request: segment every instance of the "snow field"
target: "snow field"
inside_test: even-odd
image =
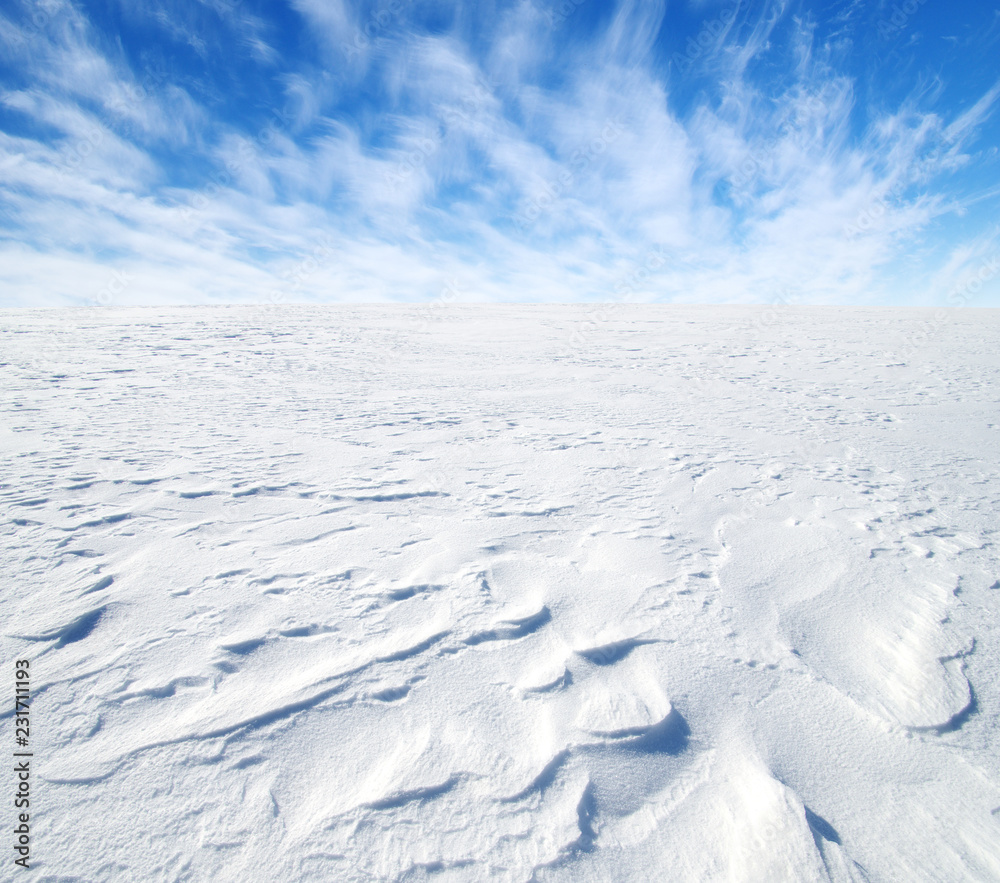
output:
[[[917,881],[1000,880],[1000,757],[997,719],[1000,316],[966,309],[905,361],[894,356],[921,324],[920,310],[784,309],[764,324],[758,308],[619,307],[580,336],[585,307],[450,306],[427,321],[418,307],[126,309],[2,313],[4,533],[3,658],[31,657],[38,745],[34,857],[39,880],[542,880]]]

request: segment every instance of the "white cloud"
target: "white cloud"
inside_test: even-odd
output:
[[[922,109],[920,94],[875,119],[859,138],[852,129],[856,84],[837,67],[835,47],[817,44],[816,29],[807,19],[788,21],[781,4],[767,5],[748,22],[708,10],[700,66],[724,84],[718,96],[699,98],[682,116],[671,98],[680,72],[664,77],[649,56],[665,12],[662,4],[621,3],[604,34],[564,44],[551,81],[540,75],[552,61],[554,28],[532,3],[516,4],[497,20],[493,46],[478,59],[458,33],[429,35],[411,27],[402,8],[386,19],[361,16],[343,3],[296,0],[294,6],[339,65],[334,74],[277,57],[263,21],[226,14],[253,41],[287,99],[272,123],[255,133],[222,122],[164,75],[134,70],[102,53],[88,23],[75,8],[64,4],[48,29],[24,37],[18,59],[40,86],[3,92],[4,106],[50,133],[0,137],[1,195],[16,226],[4,248],[11,268],[0,277],[11,302],[90,302],[113,271],[127,272],[137,280],[115,296],[125,302],[234,300],[267,303],[278,291],[295,300],[433,298],[449,278],[460,278],[464,297],[487,299],[631,299],[863,301],[893,293],[881,272],[943,215],[971,201],[934,191],[935,180],[970,163],[969,146],[994,109],[1000,83],[952,121]],[[795,63],[783,69],[781,86],[760,83],[756,70],[781,22],[791,27]],[[957,248],[920,282],[927,299],[990,249],[995,230],[968,253]],[[333,111],[365,70],[387,97],[382,113]],[[200,187],[182,186],[161,158],[166,149],[177,163],[209,169]],[[633,279],[655,249],[663,264]],[[16,26],[4,20],[1,35],[14,46]],[[66,160],[84,142],[86,157]]]

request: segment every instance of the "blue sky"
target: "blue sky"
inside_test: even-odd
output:
[[[601,2],[597,0],[456,3],[389,0],[369,4],[318,0],[166,0],[83,2],[10,0],[0,16],[0,306],[386,301],[723,302],[1000,306],[1000,0],[873,2]]]

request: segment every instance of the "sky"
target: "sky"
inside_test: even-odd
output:
[[[618,302],[1000,306],[1000,0],[795,2],[536,0],[463,2],[300,0],[158,0],[89,2],[6,0],[0,14],[0,307],[377,302]]]

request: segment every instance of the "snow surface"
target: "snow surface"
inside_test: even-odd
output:
[[[35,880],[1000,881],[1000,775],[997,514],[1000,509],[1000,312],[865,309],[432,305],[313,308],[94,309],[0,313],[2,377],[3,659],[31,657],[35,763],[32,854]]]

